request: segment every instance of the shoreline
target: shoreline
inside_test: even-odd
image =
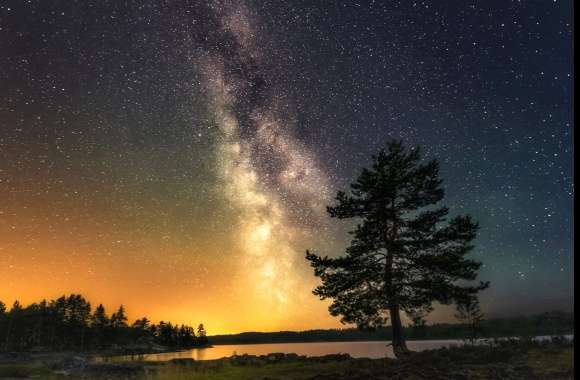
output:
[[[257,345],[261,346],[270,345],[294,345],[324,343],[328,344],[339,343],[384,343],[388,347],[391,341],[387,340],[358,340],[356,341],[323,341],[311,342],[257,343],[235,344],[221,344],[211,345],[207,347],[173,350],[169,350],[149,352],[132,353],[117,355],[99,355],[94,357],[105,359],[116,359],[129,358],[136,361],[142,360],[149,361],[138,357],[150,355],[180,353],[201,349],[211,348],[215,346],[252,346]],[[441,339],[419,340],[407,340],[408,343],[419,342],[433,342],[450,343],[450,344],[435,348],[428,348],[424,350],[434,350],[444,348],[468,346],[470,345],[467,339]],[[523,337],[513,336],[503,337],[479,338],[476,342],[475,346],[490,346],[501,342],[518,341]],[[531,342],[540,343],[551,343],[554,338],[562,338],[562,342],[569,343],[574,341],[574,334],[566,334],[564,335],[553,335],[549,336],[545,335],[533,337],[529,338]],[[290,350],[277,350],[273,348],[272,352],[259,354],[251,354],[245,353],[229,355],[218,358],[206,359],[195,359],[198,361],[208,361],[226,359],[238,356],[262,356],[272,354],[277,354],[283,352],[287,354],[294,353]],[[320,357],[339,354],[337,353],[329,353],[317,355],[300,355],[310,358]],[[165,360],[148,360],[152,362],[165,362],[175,360],[188,359],[186,358],[169,358]],[[368,359],[375,360],[376,358],[359,356],[352,359]],[[423,350],[419,350],[415,352],[421,352]]]
[[[73,353],[63,354],[47,354],[35,357],[31,355],[9,362],[0,360],[0,378],[16,378],[79,379],[126,378],[163,380],[188,379],[237,379],[241,380],[268,379],[309,380],[393,380],[430,378],[434,379],[479,380],[483,378],[520,379],[536,378],[547,379],[568,379],[574,372],[574,346],[569,342],[502,341],[494,345],[468,345],[415,352],[397,359],[384,357],[376,359],[354,358],[347,354],[336,354],[308,357],[294,353],[273,353],[266,355],[239,355],[232,357],[210,360],[196,360],[192,358],[181,358],[160,362],[141,361],[121,362],[94,362]]]
[[[279,344],[296,344],[319,343],[346,343],[369,342],[392,342],[388,339],[358,339],[336,340],[329,339],[331,340],[302,340],[262,342],[222,342],[212,343],[212,346],[220,346],[237,345],[241,346],[246,345],[256,345]],[[406,342],[420,342],[427,341],[431,342],[442,341],[468,341],[470,338],[460,338],[424,337],[426,338],[414,339],[407,339]],[[498,339],[502,340],[509,339],[518,339],[523,337],[520,335],[511,335],[505,336],[489,336],[477,338],[478,341],[489,341]],[[531,339],[557,337],[574,338],[574,332],[570,332],[565,334],[539,335],[533,337]]]

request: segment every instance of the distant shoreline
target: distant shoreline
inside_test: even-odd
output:
[[[253,343],[249,342],[239,343],[216,343],[212,346],[238,345],[256,345],[279,344],[294,344],[317,343],[354,343],[377,342],[383,342],[387,343],[391,341],[390,339],[386,340],[385,339],[367,340],[359,339],[361,340],[330,340],[308,341],[291,341],[285,342],[281,341],[271,342],[259,342]],[[433,338],[431,339],[407,339],[408,342],[419,341],[457,341],[462,339],[452,338]]]
[[[366,343],[383,342],[388,343],[392,340],[322,340],[320,341],[303,341],[281,342],[270,342],[248,343],[217,343],[208,347],[193,347],[192,349],[201,349],[210,348],[213,346],[240,345],[256,345],[279,344],[294,344],[317,343]],[[432,342],[463,341],[468,339],[466,338],[425,338],[423,339],[407,339],[407,342],[411,342],[434,341]],[[496,336],[490,337],[484,337],[478,338],[478,341],[487,341],[497,339],[501,340],[508,339],[516,339],[521,338],[521,336],[513,335],[511,336],[504,336],[500,337]],[[549,337],[559,337],[561,336],[567,339],[574,339],[574,332],[568,332],[570,333],[551,335],[540,335],[534,337],[531,339]],[[171,351],[169,352],[186,351],[191,349],[182,349],[182,350]]]
[[[278,343],[348,342],[367,341],[392,341],[390,326],[372,331],[360,330],[355,328],[339,329],[322,329],[302,331],[256,332],[246,332],[235,334],[227,334],[208,336],[209,342],[213,345],[271,344]],[[574,314],[562,312],[550,312],[536,315],[510,318],[496,318],[484,320],[481,324],[481,331],[478,337],[488,339],[505,337],[536,336],[553,336],[574,334]],[[464,324],[436,324],[417,327],[409,326],[405,328],[405,335],[409,341],[426,340],[461,340],[469,337],[469,330]]]

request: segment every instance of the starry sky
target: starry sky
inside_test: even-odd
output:
[[[445,201],[453,213],[471,213],[482,225],[473,256],[484,263],[479,279],[492,281],[480,298],[488,314],[540,311],[573,302],[573,248],[572,1],[401,1],[99,0],[5,0],[0,3],[0,299],[9,304],[15,299],[27,303],[76,291],[111,308],[123,302],[132,318],[143,316],[192,324],[204,321],[210,334],[242,331],[321,328],[341,326],[311,292],[317,282],[303,257],[306,249],[339,256],[348,243],[348,222],[331,220],[324,210],[339,189],[345,189],[374,153],[393,137],[412,145],[421,144],[427,156],[439,158],[446,191]],[[439,307],[430,320],[449,321],[449,312]]]

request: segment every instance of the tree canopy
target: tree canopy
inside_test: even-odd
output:
[[[177,325],[161,321],[157,324],[153,324],[145,317],[137,320],[129,328],[125,309],[122,305],[109,318],[104,307],[101,303],[92,311],[91,304],[80,294],[72,294],[49,301],[44,300],[23,307],[17,300],[10,310],[6,310],[4,303],[0,302],[0,351],[19,350],[25,351],[33,349],[51,351],[74,349],[82,350],[106,349],[115,346],[141,346],[145,347],[155,344],[177,348],[184,348],[208,345],[208,341],[203,328],[203,335],[196,335],[193,327],[182,325]]]
[[[328,311],[333,315],[341,317],[342,323],[353,323],[362,328],[375,328],[385,325],[390,317],[393,328],[393,344],[396,352],[407,352],[399,312],[403,311],[415,317],[429,313],[435,301],[445,304],[468,299],[487,287],[489,283],[470,284],[476,277],[481,263],[465,257],[474,248],[473,243],[479,226],[469,215],[459,215],[448,219],[449,208],[437,205],[444,197],[438,160],[423,161],[421,148],[407,149],[401,141],[392,141],[373,158],[370,169],[364,168],[355,182],[351,184],[349,193],[338,191],[335,204],[326,208],[331,217],[341,219],[354,219],[358,223],[351,233],[353,237],[345,255],[336,257],[320,256],[307,250],[306,257],[322,283],[313,292],[322,299],[333,299]]]

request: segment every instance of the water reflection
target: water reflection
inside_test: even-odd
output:
[[[217,345],[211,348],[195,349],[173,352],[117,357],[116,360],[129,360],[166,361],[174,359],[192,358],[196,360],[210,360],[244,354],[255,355],[265,355],[276,352],[287,353],[294,353],[307,356],[320,356],[332,354],[346,353],[356,358],[373,358],[394,357],[392,349],[386,341],[366,341],[362,342],[327,342],[260,344],[234,345]],[[411,350],[419,351],[463,344],[458,340],[429,340],[427,341],[409,341],[408,345]]]
[[[346,353],[355,358],[380,358],[389,357],[394,358],[392,347],[388,346],[389,341],[364,341],[360,342],[327,342],[258,344],[236,345],[217,345],[211,348],[195,349],[173,352],[153,354],[123,356],[112,358],[113,360],[132,361],[130,360],[164,361],[175,359],[192,358],[196,360],[211,360],[243,354],[256,355],[266,355],[272,353],[293,353],[306,356],[320,356],[334,354]],[[461,340],[425,340],[423,341],[408,341],[407,346],[414,351],[420,351],[445,347],[458,346],[465,343]],[[553,339],[549,336],[538,336],[533,340],[542,341]],[[573,339],[574,335],[566,335],[562,337],[569,340]],[[481,339],[479,343],[485,344],[489,340]]]

